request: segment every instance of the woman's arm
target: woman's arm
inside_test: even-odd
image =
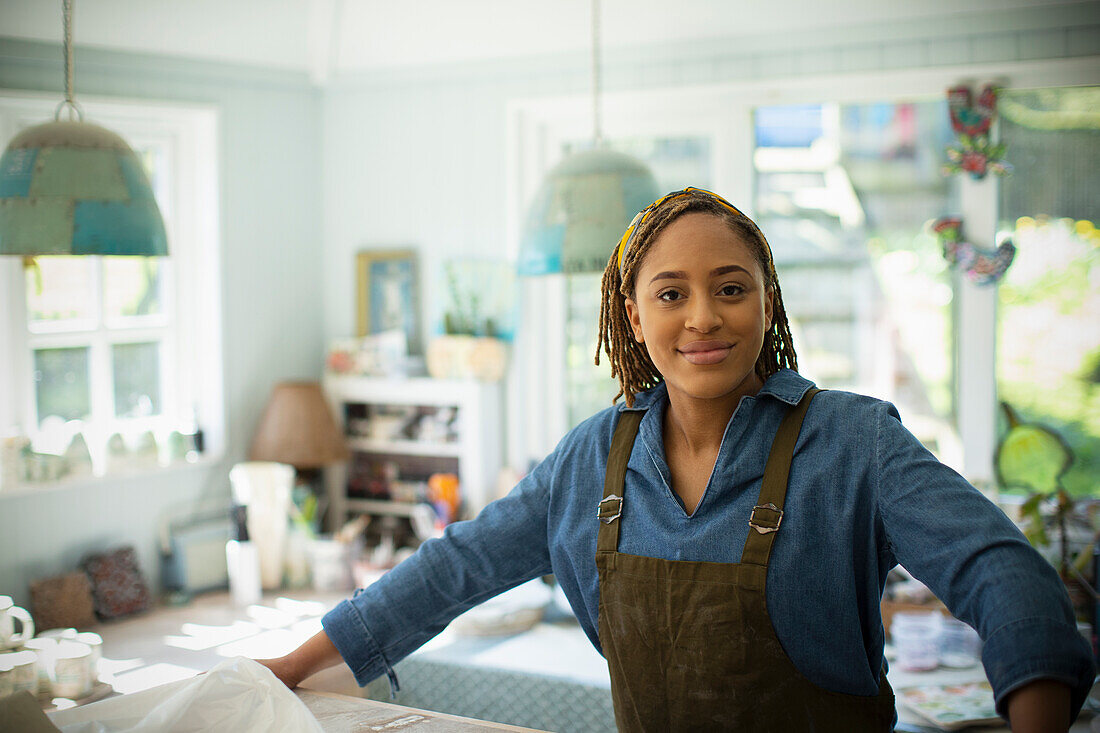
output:
[[[995,506],[954,471],[938,462],[900,423],[893,408],[889,409],[879,418],[877,495],[879,516],[891,556],[926,584],[947,606],[955,616],[978,630],[983,640],[982,660],[997,701],[998,714],[1016,720],[1007,707],[1014,691],[1021,715],[1028,710],[1041,712],[1050,696],[1033,694],[1058,679],[1070,687],[1069,719],[1073,718],[1084,702],[1095,676],[1095,664],[1087,642],[1078,631],[1066,588],[1052,565],[1040,556],[1016,526]],[[1024,693],[1037,680],[1045,683]]]
[[[288,688],[293,689],[309,676],[341,662],[342,657],[323,629],[289,654],[278,658],[256,660],[271,670]]]
[[[1071,723],[1071,690],[1068,685],[1054,680],[1042,679],[1027,684],[1009,693],[1006,704],[1009,720],[1013,733],[1066,733]]]
[[[502,591],[551,571],[547,533],[548,494],[555,473],[553,453],[529,474],[506,497],[491,503],[475,519],[450,525],[441,537],[425,541],[416,553],[327,613],[322,620],[323,630],[287,656],[260,661],[291,689],[310,675],[344,660],[362,687],[381,674],[388,675],[395,690],[397,682],[392,666],[444,629],[455,616]]]

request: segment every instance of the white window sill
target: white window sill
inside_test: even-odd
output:
[[[206,454],[194,461],[177,461],[170,464],[153,466],[141,465],[128,466],[100,475],[87,474],[66,476],[51,481],[31,482],[22,483],[0,489],[0,503],[6,498],[49,493],[62,490],[75,489],[86,490],[115,483],[120,480],[143,479],[151,479],[194,470],[207,469],[221,462],[225,455],[219,454]]]

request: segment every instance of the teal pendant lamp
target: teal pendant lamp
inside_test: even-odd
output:
[[[72,0],[63,0],[66,99],[59,104],[54,121],[26,129],[14,136],[0,159],[0,255],[116,255],[167,256],[166,228],[139,158],[121,137],[106,129],[83,121],[83,112],[73,98]],[[62,109],[68,108],[68,120],[61,120]]]
[[[605,268],[613,248],[636,213],[655,201],[660,194],[654,177],[643,163],[607,147],[603,142],[600,120],[599,1],[592,0],[592,52],[594,143],[593,149],[570,155],[549,172],[536,193],[527,213],[522,235],[518,269],[521,275],[533,276],[560,273],[600,272]]]

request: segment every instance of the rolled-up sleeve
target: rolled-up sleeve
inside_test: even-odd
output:
[[[340,603],[322,619],[323,627],[361,686],[386,673],[396,688],[392,666],[443,630],[457,615],[512,587],[550,572],[550,560],[547,542],[548,493],[552,484],[557,454],[555,450],[505,497],[488,505],[475,519],[450,525],[441,537],[426,541],[416,553],[351,598]]]
[[[957,473],[934,458],[902,424],[894,407],[880,402],[877,419],[877,505],[894,558],[932,590],[957,618],[976,628],[984,642],[982,659],[1000,714],[1006,715],[1005,700],[1009,692],[1037,679],[1054,679],[1072,687],[1073,716],[1079,711],[1093,682],[1095,667],[1089,646],[1077,629],[1067,592],[1055,569],[1043,559],[1006,515]]]

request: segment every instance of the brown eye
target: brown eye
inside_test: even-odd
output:
[[[736,296],[744,293],[745,289],[739,285],[733,284],[726,284],[720,289],[719,294],[725,296]]]
[[[657,295],[657,299],[666,302],[674,302],[682,299],[682,295],[678,291],[672,290],[668,290],[662,292]]]

